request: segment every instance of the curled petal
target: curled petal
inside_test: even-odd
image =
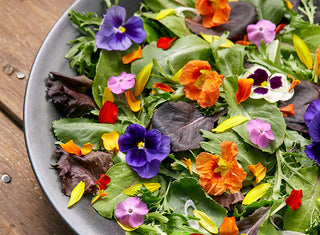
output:
[[[293,116],[295,113],[295,107],[293,103],[286,106],[282,107],[279,108],[279,109],[283,114],[284,118],[285,117]]]
[[[94,146],[90,143],[87,143],[86,145],[85,143],[81,149],[81,154],[84,155],[85,155],[91,152],[93,147]]]
[[[302,190],[295,190],[293,189],[290,194],[290,196],[284,201],[286,201],[286,205],[290,206],[292,209],[293,210],[297,210],[300,206],[302,203],[302,198],[303,194]]]
[[[140,45],[139,48],[131,53],[126,55],[122,57],[122,60],[123,64],[128,64],[136,60],[141,58],[142,56],[143,51],[142,50]]]
[[[270,183],[263,183],[258,185],[249,191],[245,197],[242,203],[244,205],[248,205],[256,201],[262,197],[269,189],[271,185]]]
[[[150,63],[144,67],[142,69],[139,74],[138,74],[136,78],[135,91],[134,95],[137,97],[139,95],[140,95],[143,90],[144,89],[147,82],[151,74],[152,68],[153,68],[153,64],[152,62]]]
[[[190,173],[191,176],[193,173],[192,165],[191,160],[192,159],[183,158],[185,159],[180,161],[185,164],[188,169]]]
[[[80,156],[82,155],[81,150],[73,141],[74,140],[72,140],[68,141],[68,142],[64,144],[60,144],[61,148],[65,151],[71,154],[76,154],[74,155]]]
[[[291,92],[295,87],[301,83],[301,81],[300,80],[292,79],[291,85],[289,89],[289,92]]]
[[[253,85],[254,81],[254,79],[250,78],[249,79],[245,78],[238,80],[238,89],[236,93],[236,98],[237,104],[239,104],[244,101],[249,97],[251,93],[251,89]]]
[[[133,112],[138,112],[141,108],[141,102],[140,100],[136,100],[136,99],[131,90],[127,90],[125,93],[125,94],[127,101],[128,104],[130,108]]]
[[[294,34],[293,35],[293,43],[296,50],[298,56],[300,60],[307,68],[308,69],[312,69],[313,63],[312,55],[311,54],[309,49],[307,45],[298,35]]]
[[[113,151],[118,151],[119,149],[118,143],[119,135],[116,131],[113,131],[109,133],[105,133],[101,136],[102,142],[103,140],[103,145],[106,150]]]
[[[172,89],[169,85],[158,82],[157,82],[153,84],[153,88],[160,88],[162,91],[167,92],[174,92],[176,91]],[[155,93],[153,90],[152,93]]]
[[[117,119],[118,111],[117,107],[113,102],[107,101],[106,101],[101,108],[99,114],[98,119],[100,123],[108,123],[113,124],[115,123]]]
[[[256,178],[256,183],[258,183],[263,179],[265,178],[267,169],[268,168],[264,167],[260,162],[258,164],[254,165],[249,165],[247,166],[252,173],[253,173]]]
[[[233,216],[231,217],[225,217],[223,222],[219,230],[220,234],[223,235],[237,235],[239,232],[239,230],[236,224],[235,217]]]
[[[167,37],[163,37],[159,38],[157,42],[157,46],[158,48],[162,48],[164,50],[168,49],[171,45],[173,41],[174,42],[177,38],[176,36],[173,38]]]

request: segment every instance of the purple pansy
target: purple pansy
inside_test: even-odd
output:
[[[140,177],[145,178],[151,178],[158,174],[161,161],[162,161],[169,155],[170,151],[170,137],[165,135],[161,135],[160,131],[155,129],[147,130],[143,127],[137,124],[131,124],[126,128],[126,133],[120,136],[118,141],[119,145],[119,150],[122,152],[127,152],[126,157],[126,162],[133,170],[137,172]]]
[[[313,159],[320,167],[320,99],[316,99],[310,103],[306,111],[304,116],[305,122],[308,127],[309,133],[313,141],[310,145],[305,146],[305,152],[308,158]]]
[[[246,129],[249,133],[249,137],[252,142],[253,143],[257,145],[261,148],[264,148],[268,146],[269,144],[269,140],[273,140],[275,139],[271,129],[271,124],[260,119],[253,120],[255,119],[250,119],[252,120],[249,120],[246,126]]]
[[[132,41],[139,44],[143,42],[146,37],[146,33],[143,27],[143,21],[138,17],[134,16],[130,17],[124,25],[124,23],[126,16],[126,11],[124,7],[118,6],[112,6],[105,14],[101,24],[99,30],[96,34],[95,39],[97,48],[104,49],[109,51],[116,50],[123,51],[128,49],[132,45]]]
[[[119,202],[116,206],[115,212],[115,216],[119,219],[120,219],[120,223],[125,226],[129,226],[135,228],[143,224],[144,220],[144,216],[148,213],[148,209],[146,204],[145,203],[141,201],[139,197],[129,197],[123,202]]]
[[[135,82],[135,78],[134,80],[135,75],[129,73],[123,72],[119,75],[121,76],[113,76],[108,79],[108,86],[113,93],[118,94],[125,92],[126,90],[130,89],[134,86]]]
[[[257,24],[251,24],[247,26],[247,30],[248,36],[249,41],[257,45],[260,45],[261,43],[262,38],[264,42],[265,43],[270,43],[275,39],[276,31],[275,33],[276,26],[275,24],[268,20],[261,19]]]
[[[244,75],[244,77],[254,79],[254,83],[251,91],[250,98],[257,99],[263,98],[269,102],[273,103],[282,100],[282,101],[289,100],[294,95],[294,90],[289,91],[291,84],[283,74],[277,73],[271,74],[271,72],[261,66],[255,65],[247,71]]]

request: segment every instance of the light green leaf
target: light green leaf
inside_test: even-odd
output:
[[[195,7],[195,0],[181,0],[177,1],[167,0],[144,0],[144,2],[146,5],[150,7],[153,12],[159,12],[164,9],[182,7]]]

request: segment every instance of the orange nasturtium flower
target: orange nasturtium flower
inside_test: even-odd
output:
[[[295,105],[292,103],[286,106],[282,107],[279,108],[279,109],[283,114],[284,118],[285,117],[293,116],[295,113]]]
[[[211,65],[206,61],[196,60],[192,60],[187,63],[182,69],[180,77],[180,84],[185,86],[184,91],[186,97],[192,100],[197,100],[198,104],[203,108],[211,107],[218,100],[220,93],[219,88],[222,83],[223,75],[219,75],[216,71],[211,71]]]
[[[258,183],[263,179],[265,178],[267,169],[268,168],[264,167],[260,162],[258,164],[254,165],[249,165],[247,166],[252,173],[253,173],[256,178],[256,183]]]
[[[230,16],[231,8],[228,4],[228,0],[196,0],[195,9],[203,16],[202,25],[207,28],[211,28],[228,22],[229,16]]]
[[[143,51],[142,50],[140,45],[139,48],[131,53],[126,55],[122,57],[122,60],[123,64],[128,64],[136,60],[141,58],[142,56]]]
[[[84,144],[82,148],[78,147],[73,141],[74,140],[71,140],[64,144],[60,144],[61,148],[66,152],[71,153],[69,154],[74,154],[78,156],[85,155],[91,152],[93,147],[91,143]]]
[[[252,78],[246,79],[248,78],[241,78],[243,79],[238,79],[238,89],[236,93],[236,100],[237,104],[239,104],[244,101],[249,97],[251,93],[251,89],[254,83],[254,80]]]
[[[208,153],[203,152],[198,155],[196,159],[195,167],[199,176],[200,176],[199,183],[202,187],[208,194],[216,196],[224,193],[228,188],[232,194],[238,192],[242,187],[242,183],[248,174],[246,173],[236,159],[238,152],[237,145],[233,142],[224,141],[220,144],[221,150],[221,157],[217,155],[213,155]]]
[[[236,224],[235,218],[234,216],[230,217],[228,217],[226,216],[219,230],[220,234],[223,235],[237,235],[239,232],[239,230]]]

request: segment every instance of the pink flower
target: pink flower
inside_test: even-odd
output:
[[[145,203],[141,201],[139,197],[129,197],[123,202],[119,202],[116,206],[115,212],[115,216],[119,219],[120,219],[120,223],[125,226],[130,226],[134,228],[135,228],[143,224],[144,220],[144,215],[148,213],[148,209],[146,204]]]
[[[248,36],[249,41],[257,45],[260,45],[261,43],[262,38],[264,42],[265,43],[270,43],[275,39],[276,31],[275,33],[276,26],[275,24],[268,20],[261,19],[257,24],[251,24],[247,26],[247,30]]]
[[[109,78],[108,82],[108,86],[113,93],[118,94],[125,92],[125,91],[130,89],[134,86],[135,82],[135,78],[134,80],[135,75],[124,72],[123,72],[119,75],[121,76],[113,76]]]
[[[249,137],[252,142],[252,143],[257,144],[260,148],[264,148],[268,146],[269,144],[269,140],[273,140],[275,139],[272,132],[270,123],[264,121],[260,119],[253,120],[255,119],[250,119],[252,120],[249,120],[246,126],[246,129],[249,133]]]

